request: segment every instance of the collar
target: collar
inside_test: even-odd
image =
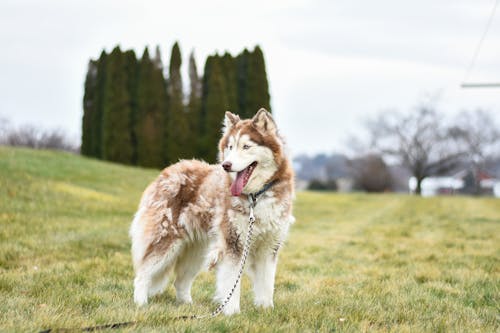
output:
[[[248,196],[252,205],[255,206],[257,200],[259,196],[260,196],[265,192],[268,190],[278,182],[278,180],[277,179],[265,184],[259,191],[252,193],[251,192]]]

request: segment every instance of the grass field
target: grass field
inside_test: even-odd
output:
[[[176,306],[173,286],[143,309],[136,309],[132,300],[133,273],[129,251],[128,227],[142,191],[158,172],[105,163],[63,153],[0,147],[0,331],[35,331],[51,327],[75,327],[134,320],[141,323],[121,331],[237,332],[246,331],[299,332],[307,331],[434,332],[498,332],[500,328],[500,199],[460,197],[422,198],[389,194],[385,195],[298,193],[295,212],[297,219],[291,230],[287,244],[281,251],[277,276],[274,310],[263,310],[253,307],[250,286],[246,277],[243,282],[242,314],[200,321],[170,321],[168,317],[194,313],[203,314],[213,309],[214,276],[212,272],[201,273],[193,287],[194,305]]]

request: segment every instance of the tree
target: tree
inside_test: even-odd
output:
[[[245,118],[251,118],[260,107],[269,108],[269,94],[263,54],[258,45],[252,53],[245,49],[237,58],[226,52],[222,57],[215,55],[207,58],[203,78],[198,76],[194,54],[190,54],[189,73],[191,91],[187,102],[183,92],[183,83],[180,69],[182,62],[179,44],[175,43],[172,48],[169,70],[169,79],[165,79],[159,47],[152,59],[147,48],[139,62],[133,50],[122,52],[117,46],[110,55],[103,51],[99,59],[90,61],[86,79],[83,104],[84,113],[82,119],[82,154],[124,163],[152,167],[162,167],[181,158],[203,157],[209,161],[215,161],[217,144],[220,134],[220,127],[225,111],[230,110],[239,114]]]
[[[136,55],[133,50],[129,50],[124,53],[124,69],[126,73],[127,79],[127,90],[130,97],[130,117],[129,130],[131,139],[132,151],[132,156],[129,164],[135,165],[137,162],[137,140],[135,130],[135,125],[137,121],[137,91],[138,69],[138,63]]]
[[[381,192],[388,191],[391,187],[391,176],[388,167],[380,155],[374,154],[367,154],[369,155],[362,156],[349,161],[353,175],[356,188],[369,192]]]
[[[465,155],[464,151],[456,141],[456,137],[450,136],[450,127],[444,125],[442,117],[431,104],[422,104],[414,111],[408,114],[404,114],[396,112],[384,112],[367,123],[368,132],[371,142],[370,147],[380,153],[389,157],[395,158],[410,171],[417,181],[416,194],[421,195],[421,183],[426,177],[443,174],[457,167]]]
[[[61,150],[71,152],[77,152],[80,150],[67,136],[61,129],[43,129],[39,127],[28,124],[24,124],[16,127],[12,126],[6,118],[0,118],[0,145],[17,146],[22,146],[37,149],[44,149]]]
[[[97,72],[98,62],[90,59],[88,66],[84,87],[83,109],[82,126],[82,134],[81,155],[93,156],[93,150],[92,152],[93,143],[92,141],[95,135],[92,121],[97,111],[97,97],[98,93],[97,86]]]
[[[170,59],[168,88],[169,102],[168,106],[169,116],[167,131],[167,149],[171,163],[179,159],[186,158],[192,158],[195,156],[192,155],[188,146],[190,133],[189,130],[189,122],[188,115],[185,109],[184,102],[183,87],[180,66],[181,68],[182,60],[180,50],[178,43],[177,42],[173,45]]]
[[[162,122],[159,126],[162,140],[160,147],[162,160],[160,167],[162,167],[171,163],[172,159],[168,150],[169,146],[169,137],[168,128],[170,120],[169,104],[168,83],[167,79],[164,76],[164,69],[161,57],[159,45],[156,48],[155,58],[153,60],[154,67],[153,84],[156,97],[158,100],[158,107],[160,110],[160,118]]]
[[[500,156],[500,132],[499,128],[491,114],[483,110],[476,110],[474,111],[464,111],[460,113],[454,125],[450,130],[450,136],[454,137],[457,142],[462,142],[463,148],[472,167],[472,177],[468,180],[473,182],[474,194],[480,194],[480,174],[484,171],[488,158]]]
[[[131,118],[131,97],[129,93],[127,73],[125,65],[125,59],[118,45],[113,50],[109,56],[107,67],[107,78],[105,86],[105,90],[103,106],[102,131],[102,159],[128,164],[131,163],[133,152],[131,136],[130,130],[131,126],[130,122]]]
[[[224,77],[221,68],[219,55],[208,56],[205,66],[205,73],[203,82],[202,109],[201,117],[202,131],[201,139],[199,144],[200,156],[208,162],[215,162],[217,155],[217,144],[220,138],[220,128],[226,110],[227,100]]]
[[[168,159],[164,144],[165,136],[167,110],[166,107],[167,100],[166,87],[162,71],[161,61],[156,57],[153,63],[146,46],[139,64],[137,83],[137,117],[135,127],[135,132],[137,143],[137,164],[141,166],[160,168],[163,167]]]
[[[89,150],[89,155],[98,158],[102,158],[102,146],[103,144],[102,139],[103,117],[104,102],[106,93],[107,69],[108,56],[103,49],[97,62],[97,77],[95,98],[96,102],[96,106],[94,110],[90,115],[90,125],[92,129],[90,134],[92,138],[89,143],[90,145]]]
[[[317,191],[336,191],[338,190],[336,181],[332,179],[326,181],[317,179],[312,179],[309,183],[307,187],[308,190]]]
[[[243,118],[251,118],[257,110],[263,107],[270,111],[270,99],[265,63],[262,51],[259,46],[256,46],[253,52],[249,52],[246,48],[237,58],[236,61],[238,104],[238,113]]]
[[[260,47],[257,45],[254,50],[250,55],[249,70],[249,84],[251,91],[251,99],[247,98],[248,107],[248,111],[250,111],[252,116],[256,111],[262,107],[271,112],[269,88],[268,83],[264,57],[263,53]]]
[[[236,59],[230,54],[227,51],[220,59],[220,64],[223,75],[224,76],[225,88],[227,99],[227,104],[224,109],[239,114],[238,105],[237,77],[236,74]]]
[[[249,94],[248,81],[248,64],[250,55],[249,50],[245,49],[236,57],[236,70],[237,96],[238,106],[237,113],[242,119],[251,117],[247,113],[247,98],[251,98],[247,95]]]
[[[188,141],[186,145],[189,155],[194,156],[198,155],[198,135],[202,130],[200,122],[201,108],[202,83],[198,73],[194,55],[194,51],[192,51],[189,58],[189,66],[188,70],[190,82],[190,92],[188,104],[188,122],[189,132]]]

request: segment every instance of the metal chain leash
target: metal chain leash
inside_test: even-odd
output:
[[[242,256],[240,260],[240,268],[236,279],[229,293],[220,305],[213,311],[209,314],[204,315],[200,316],[196,315],[184,316],[177,317],[180,319],[203,319],[208,317],[213,318],[220,314],[231,299],[236,288],[241,279],[250,249],[251,241],[255,219],[253,210],[256,204],[256,197],[253,195],[249,195],[249,222],[248,229],[244,245]]]
[[[242,255],[240,262],[240,268],[236,280],[229,293],[220,305],[213,311],[209,314],[203,315],[186,315],[173,318],[173,320],[196,319],[213,318],[220,314],[231,299],[236,288],[241,279],[250,249],[253,230],[253,226],[255,222],[254,212],[254,208],[256,204],[257,196],[252,194],[248,196],[250,204],[249,207],[249,224]],[[39,333],[60,332],[85,331],[97,331],[107,329],[123,328],[137,324],[137,321],[117,323],[97,326],[72,329],[47,329],[39,332]]]

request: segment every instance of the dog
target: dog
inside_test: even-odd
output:
[[[242,120],[236,115],[226,111],[219,147],[218,157],[220,164],[212,165],[196,160],[183,160],[164,169],[159,176],[145,190],[130,228],[130,235],[132,242],[132,256],[135,274],[134,285],[134,301],[138,306],[146,305],[149,297],[161,293],[167,286],[170,273],[175,273],[176,300],[181,303],[192,303],[191,287],[196,275],[203,269],[216,267],[216,288],[215,301],[221,303],[231,291],[239,273],[244,241],[248,231],[250,203],[249,198],[256,197],[254,209],[255,223],[253,227],[252,240],[245,271],[253,283],[254,303],[262,307],[273,307],[274,283],[279,249],[285,240],[289,227],[295,220],[292,214],[292,202],[294,198],[294,176],[291,163],[286,155],[284,142],[270,113],[261,108],[252,119]],[[240,281],[223,310],[225,316],[240,312]]]

